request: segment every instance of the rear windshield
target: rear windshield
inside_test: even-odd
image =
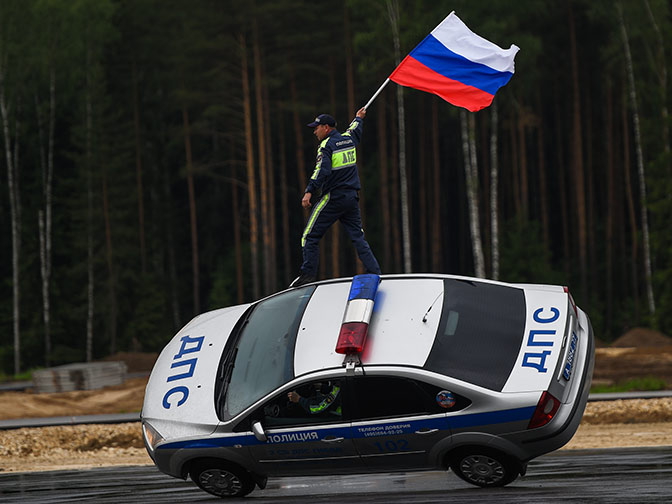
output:
[[[525,325],[526,307],[523,289],[478,282],[448,279],[444,280],[444,296],[442,317],[434,343],[424,368],[493,390],[501,391],[509,376],[517,358],[522,342]]]
[[[309,286],[298,289],[294,289],[261,302],[253,309],[240,332],[235,347],[224,365],[229,371],[224,379],[229,380],[226,389],[224,416],[228,419],[236,415],[265,395],[294,378],[293,360],[295,343],[299,324],[306,306],[316,286]]]

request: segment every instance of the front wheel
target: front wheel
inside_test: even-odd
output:
[[[486,450],[463,451],[453,458],[450,464],[450,468],[462,479],[471,484],[482,487],[497,487],[506,485],[516,479],[520,472],[520,467],[510,457],[498,452]]]
[[[189,472],[191,478],[199,488],[211,494],[221,498],[232,497],[242,497],[250,493],[254,488],[255,484],[253,479],[247,472],[240,468],[222,462],[214,461],[205,461],[196,463]]]

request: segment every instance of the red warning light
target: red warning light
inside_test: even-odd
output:
[[[336,352],[342,354],[360,353],[364,347],[368,330],[368,324],[363,322],[351,322],[349,323],[344,323],[341,327],[336,347]]]

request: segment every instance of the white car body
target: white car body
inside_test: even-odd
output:
[[[482,458],[467,457],[463,454],[478,447],[495,461],[500,453],[507,478],[470,481],[480,486],[504,485],[521,473],[530,459],[563,446],[577,430],[587,399],[594,359],[593,332],[586,314],[575,306],[566,288],[546,285],[511,284],[467,277],[432,275],[382,275],[375,297],[363,352],[350,361],[335,350],[351,287],[351,279],[330,280],[282,292],[259,302],[216,310],[196,317],[175,335],[158,357],[147,386],[142,415],[147,450],[161,470],[176,477],[185,477],[189,471],[203,489],[221,496],[204,481],[213,475],[209,465],[218,460],[244,483],[240,495],[251,491],[250,480],[263,488],[266,476],[398,470],[430,469],[451,466],[463,478]],[[361,414],[363,405],[355,405],[358,384],[403,380],[427,389],[428,398],[437,391],[458,398],[456,408],[379,419]],[[283,409],[281,398],[298,386],[328,381],[338,384],[344,414],[330,424],[287,420],[289,427],[271,427],[278,420],[264,415],[270,406]],[[257,336],[246,339],[252,360],[242,362],[238,352],[249,319],[267,307],[273,317],[273,304],[293,296],[303,304],[289,330],[261,324],[257,337],[269,350],[254,349]],[[530,428],[531,417],[555,408],[541,426]],[[386,429],[397,436],[374,441],[372,436]],[[324,445],[330,445],[329,455],[317,456]],[[235,391],[228,386],[229,381],[239,384]],[[286,440],[288,449],[276,449]],[[370,452],[375,445],[382,453]],[[285,317],[280,304],[278,316]]]

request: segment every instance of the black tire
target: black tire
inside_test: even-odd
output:
[[[481,487],[500,487],[509,484],[517,478],[521,470],[519,464],[515,462],[512,458],[502,453],[492,450],[475,448],[468,450],[463,450],[451,457],[450,467],[460,478],[469,483]]]
[[[212,460],[205,460],[194,463],[190,469],[189,474],[193,482],[204,491],[221,498],[236,497],[242,497],[248,494],[254,490],[255,484],[253,479],[249,473],[238,467],[222,461]]]

